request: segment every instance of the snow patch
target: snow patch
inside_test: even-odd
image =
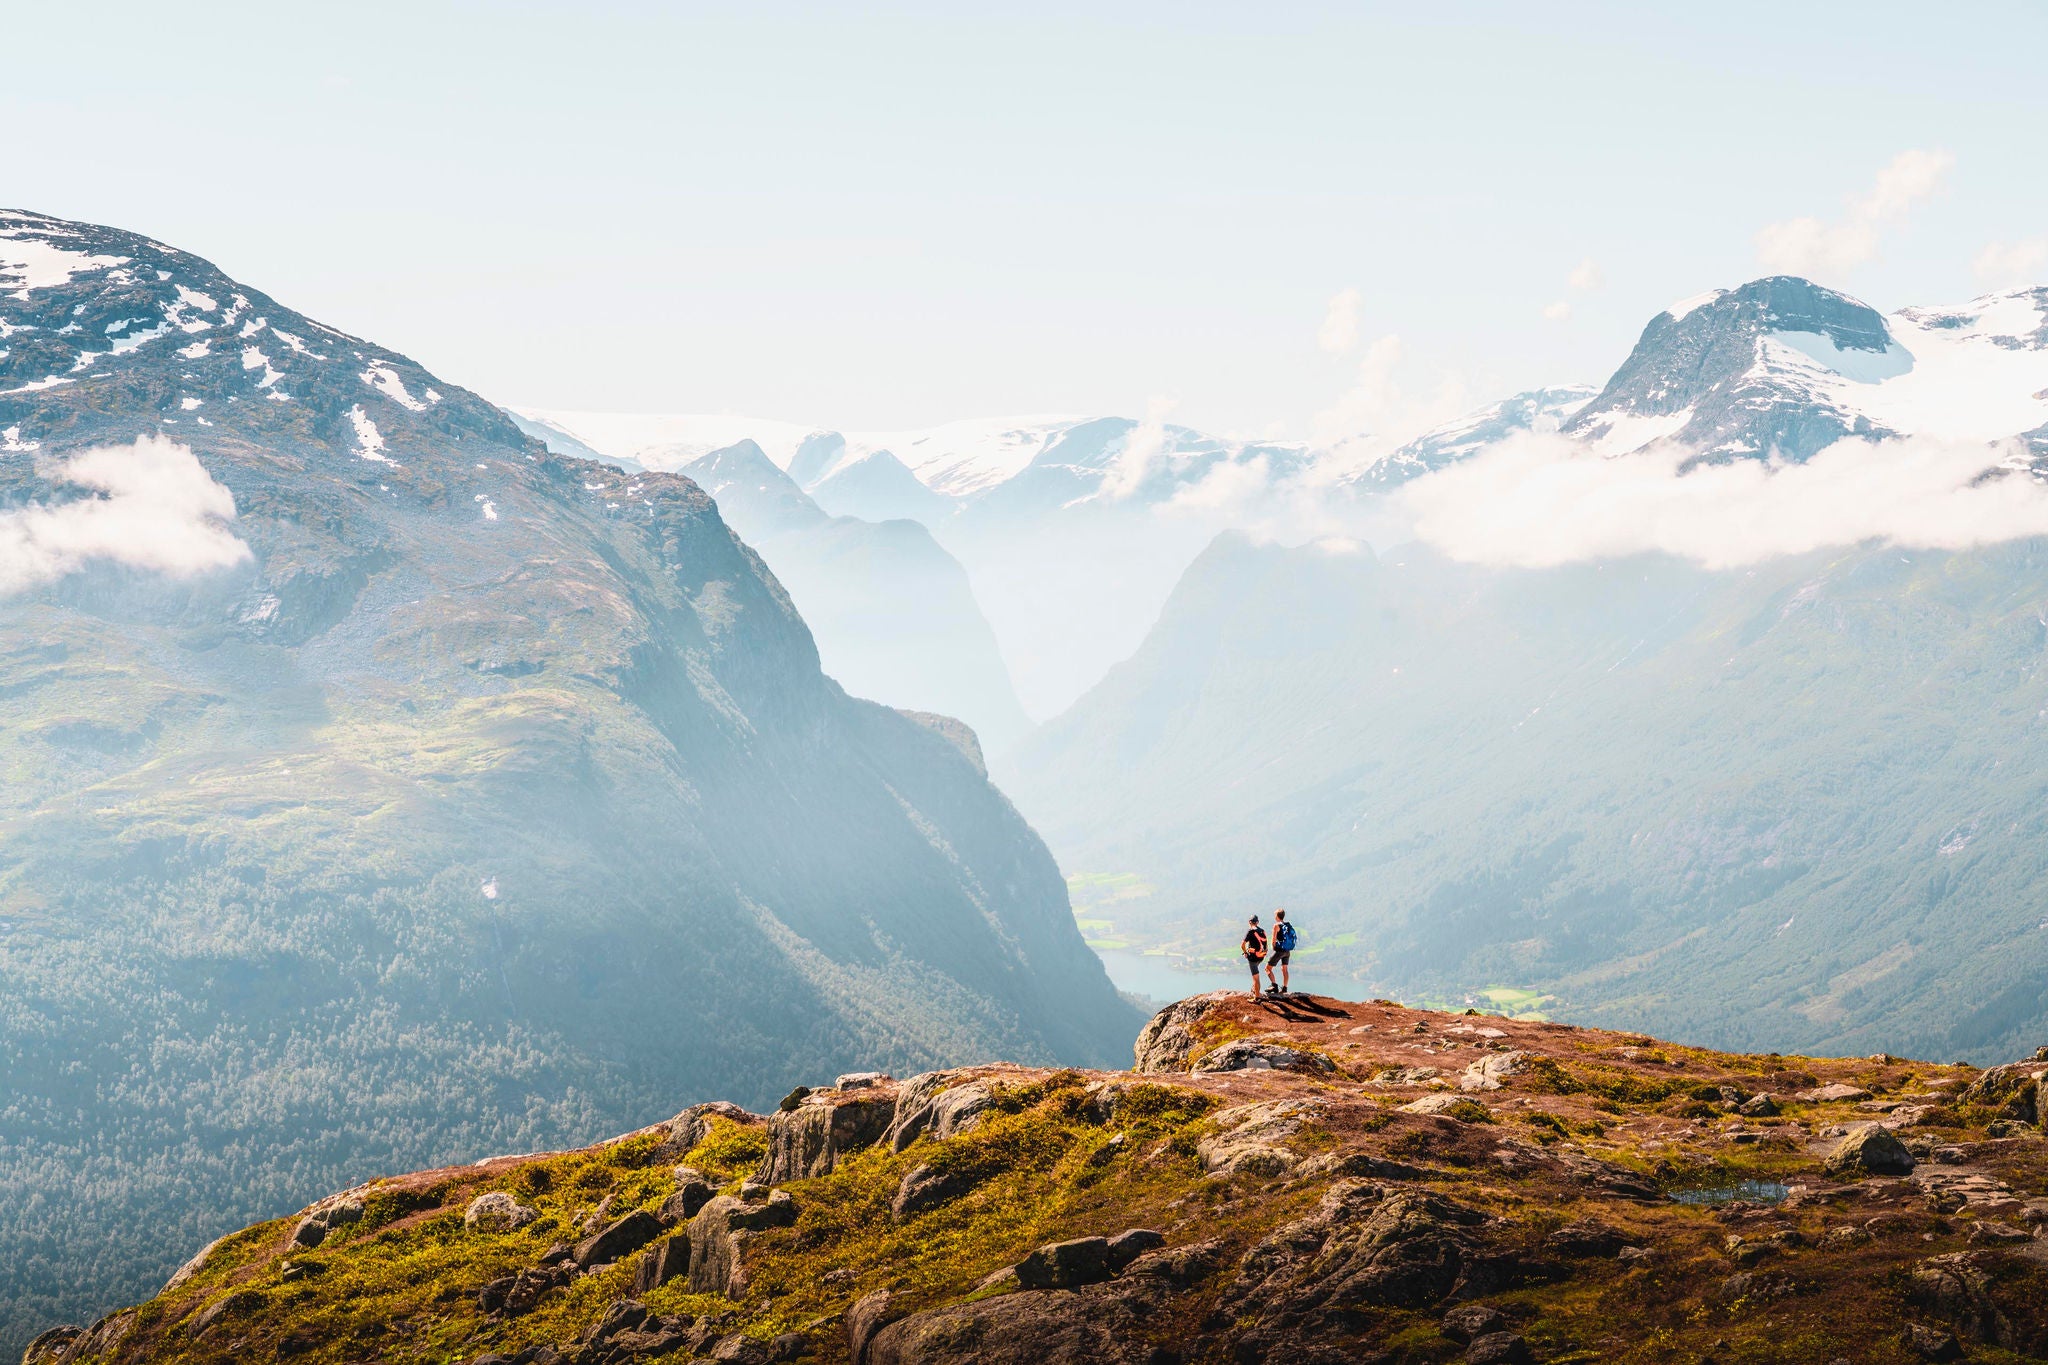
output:
[[[1682,319],[1691,312],[1716,300],[1729,291],[1722,289],[1713,289],[1678,301],[1666,308],[1665,313],[1675,321]]]
[[[385,453],[385,441],[374,422],[359,404],[352,407],[348,415],[355,432],[359,457],[370,461],[388,464],[395,464]]]
[[[1592,439],[1592,445],[1603,456],[1615,456],[1628,454],[1674,435],[1690,422],[1695,410],[1690,406],[1675,413],[1656,415],[1619,413],[1601,423],[1597,433]]]
[[[363,381],[410,411],[423,411],[427,405],[409,393],[396,371],[387,362],[375,361],[359,376]]]
[[[42,238],[19,236],[19,229],[0,229],[0,288],[16,289],[25,298],[26,292],[64,285],[75,275],[125,265],[130,258],[68,250]]]

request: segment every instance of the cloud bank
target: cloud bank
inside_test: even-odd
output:
[[[1616,458],[1599,457],[1565,438],[1530,434],[1414,481],[1397,495],[1418,539],[1461,561],[1508,567],[1548,567],[1656,552],[1678,556],[1711,568],[1728,568],[1815,550],[1874,542],[1926,549],[1959,550],[2048,533],[2048,489],[2022,472],[1984,479],[1985,472],[2018,455],[2017,447],[1915,440],[1842,440],[1800,465],[1774,466],[1750,460],[1679,471],[1690,452],[1669,446]]]
[[[108,562],[182,579],[250,560],[251,550],[227,528],[237,515],[232,493],[210,476],[189,448],[157,437],[142,437],[131,445],[98,447],[43,466],[39,472],[50,482],[93,491],[91,496],[0,512],[0,595],[18,593],[56,580],[93,562]]]
[[[1901,152],[1878,173],[1868,194],[1851,201],[1844,219],[1832,224],[1810,216],[1769,224],[1757,233],[1755,243],[1758,260],[1771,271],[1837,280],[1877,256],[1881,226],[1902,217],[1937,194],[1954,164],[1954,156],[1947,151],[1911,149]]]

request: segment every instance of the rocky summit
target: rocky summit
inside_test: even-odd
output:
[[[1125,1072],[985,1065],[897,1079],[870,1071],[795,1089],[769,1114],[714,1102],[588,1149],[510,1156],[368,1182],[205,1246],[147,1303],[39,1337],[24,1365],[175,1360],[457,1361],[475,1365],[593,1365],[643,1361],[1062,1362],[1554,1362],[2018,1360],[2048,1355],[2048,1146],[2042,1130],[2048,1052],[1988,1071],[1884,1056],[1844,1059],[1726,1053],[1565,1025],[1299,995],[1261,1001],[1221,992],[1173,1004],[1146,1024]]]
[[[1053,858],[984,774],[973,733],[946,717],[908,715],[850,696],[831,678],[782,586],[693,481],[552,455],[491,405],[400,355],[312,320],[190,254],[127,232],[18,212],[0,215],[0,1127],[0,1343],[148,1291],[199,1241],[300,1202],[299,1189],[483,1151],[557,1147],[649,1121],[687,1093],[769,1103],[798,1079],[872,1060],[903,1071],[991,1056],[1100,1065],[1115,1060],[1137,1021],[1080,938]],[[361,1236],[377,1219],[370,1208],[329,1235]]]

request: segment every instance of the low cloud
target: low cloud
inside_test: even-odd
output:
[[[1527,435],[1408,484],[1397,497],[1417,538],[1462,561],[1502,566],[1544,567],[1661,552],[1712,568],[1727,568],[1830,547],[1876,542],[1919,548],[1957,550],[2048,533],[2048,489],[2022,473],[1983,479],[1984,472],[2020,455],[2017,447],[1915,440],[1841,441],[1799,465],[1774,466],[1747,460],[1678,472],[1690,452],[1669,446],[1607,459],[1559,436]]]
[[[1973,271],[1981,282],[1993,288],[2010,288],[2040,283],[2048,272],[2048,238],[2034,238],[2011,242],[1991,242],[1973,257]]]
[[[1176,404],[1171,398],[1155,395],[1148,399],[1146,415],[1126,436],[1123,445],[1102,484],[1100,496],[1110,500],[1120,500],[1138,492],[1153,468],[1167,451],[1166,419]]]
[[[1317,332],[1317,341],[1322,350],[1331,354],[1344,354],[1355,347],[1359,339],[1362,296],[1356,288],[1348,288],[1331,297],[1328,303],[1325,316]]]
[[[189,448],[157,437],[142,437],[131,445],[99,447],[44,464],[38,472],[52,484],[90,490],[94,495],[0,512],[0,594],[18,593],[58,579],[97,561],[183,578],[249,561],[251,550],[228,529],[237,515],[232,493],[210,476]]]
[[[1955,162],[1952,154],[1941,150],[1907,149],[1880,170],[1868,193],[1850,201],[1843,219],[1830,223],[1814,217],[1802,217],[1769,224],[1757,233],[1755,243],[1758,260],[1769,270],[1824,279],[1839,279],[1878,256],[1881,227],[1897,220],[1938,194]]]
[[[1398,378],[1406,362],[1406,349],[1398,335],[1389,334],[1376,339],[1361,358],[1351,388],[1311,420],[1309,444],[1332,455],[1335,469],[1359,468],[1421,434],[1466,413],[1472,405],[1467,388],[1457,374],[1444,374],[1429,394],[1409,395]]]

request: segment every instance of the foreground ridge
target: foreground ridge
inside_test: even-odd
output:
[[[1128,1073],[981,1065],[906,1079],[865,1072],[794,1092],[769,1116],[714,1102],[588,1149],[513,1156],[371,1182],[212,1243],[148,1303],[36,1339],[25,1365],[171,1360],[464,1361],[488,1365],[676,1360],[911,1362],[1597,1361],[2041,1358],[2048,1350],[2048,1148],[2042,1129],[2048,1054],[1986,1071],[1893,1058],[1829,1059],[1723,1053],[1565,1025],[1295,995],[1262,1001],[1222,992],[1171,1004],[1145,1026]]]

